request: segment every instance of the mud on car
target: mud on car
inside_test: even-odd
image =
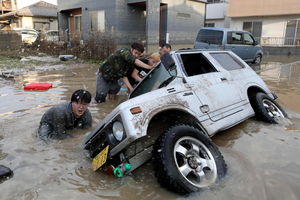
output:
[[[277,123],[280,118],[286,118],[285,112],[275,100],[276,96],[271,92],[263,81],[247,64],[231,51],[180,50],[162,55],[161,61],[139,84],[129,96],[129,99],[118,106],[100,122],[94,130],[87,137],[83,145],[92,161],[93,170],[113,171],[116,176],[120,177],[136,169],[152,158],[156,177],[160,185],[176,193],[184,194],[193,192],[217,183],[226,174],[226,166],[223,156],[210,138],[218,132],[229,128],[255,115],[257,119],[271,123]]]

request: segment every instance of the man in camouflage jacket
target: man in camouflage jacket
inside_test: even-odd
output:
[[[147,69],[151,69],[154,67],[144,63],[138,59],[144,51],[144,46],[139,43],[133,43],[130,49],[126,48],[119,49],[107,58],[101,65],[97,73],[96,80],[96,96],[95,98],[96,102],[105,102],[107,94],[109,94],[109,99],[115,99],[117,93],[119,92],[120,88],[119,80],[122,79],[125,85],[126,85],[130,93],[133,89],[132,85],[129,82],[127,76],[129,71],[133,70],[135,65]]]

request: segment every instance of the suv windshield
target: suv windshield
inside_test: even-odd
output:
[[[134,90],[131,94],[129,98],[133,98],[135,97],[154,90],[158,89],[167,85],[176,77],[176,68],[170,70],[172,70],[171,72],[167,71],[167,70],[162,63],[160,63],[150,72]],[[172,72],[172,76],[171,74]]]
[[[210,30],[201,29],[198,34],[196,41],[210,44],[216,44],[221,45],[222,43],[223,33],[222,31]]]

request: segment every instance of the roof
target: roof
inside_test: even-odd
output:
[[[12,18],[17,17],[21,17],[25,16],[32,17],[57,17],[57,6],[43,1],[40,1],[36,3],[18,10],[13,12],[5,13],[7,14],[0,15],[0,20]]]

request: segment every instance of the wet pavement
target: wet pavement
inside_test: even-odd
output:
[[[65,140],[45,144],[36,137],[36,131],[41,117],[46,110],[53,105],[69,100],[73,91],[82,88],[89,90],[95,96],[95,73],[98,67],[94,65],[87,65],[76,68],[27,74],[16,78],[15,81],[0,79],[0,163],[14,170],[14,177],[0,184],[1,200],[16,199],[72,199],[76,200],[87,199],[184,199],[208,199],[213,200],[226,199],[293,200],[300,199],[300,162],[299,158],[300,146],[300,63],[281,65],[282,60],[270,58],[270,62],[254,68],[270,87],[279,97],[278,101],[286,110],[290,118],[290,123],[271,125],[257,121],[252,118],[226,131],[217,134],[213,139],[222,153],[228,166],[228,171],[227,175],[220,184],[187,197],[182,197],[167,191],[158,185],[154,176],[150,162],[137,170],[130,176],[120,179],[98,172],[93,172],[89,161],[82,150],[82,143],[89,131],[77,130],[72,132],[73,137]],[[119,95],[118,100],[100,104],[92,102],[89,108],[93,116],[93,127],[119,103],[125,99],[126,95]],[[46,91],[24,91],[21,86],[30,82],[52,82],[54,87]],[[288,63],[288,59],[283,62]]]

